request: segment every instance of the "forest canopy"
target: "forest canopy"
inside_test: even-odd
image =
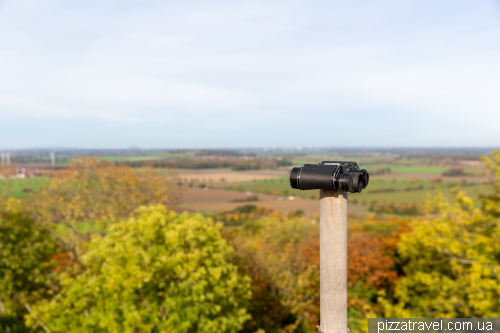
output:
[[[75,160],[67,170],[47,179],[38,192],[25,200],[0,198],[0,332],[179,332],[312,333],[319,322],[319,221],[299,210],[286,214],[261,207],[258,202],[229,211],[197,213],[177,212],[173,209],[179,197],[175,182],[149,168],[135,168],[92,159]],[[371,215],[349,219],[348,258],[349,325],[352,332],[365,332],[367,317],[499,317],[500,310],[500,150],[484,158],[490,178],[489,190],[473,200],[460,185],[451,190],[452,200],[448,200],[443,188],[418,207],[419,215],[395,216]]]

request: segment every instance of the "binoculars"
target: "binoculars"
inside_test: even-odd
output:
[[[357,162],[327,161],[322,161],[321,163],[315,164],[306,164],[301,167],[294,167],[290,174],[290,184],[293,189],[307,190],[316,189],[341,190],[353,193],[359,193],[369,184],[369,173],[364,169],[359,169]]]

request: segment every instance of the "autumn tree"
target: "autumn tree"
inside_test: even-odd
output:
[[[385,310],[385,315],[389,317],[498,317],[500,313],[500,291],[499,287],[500,275],[500,220],[476,207],[472,200],[460,191],[453,203],[447,203],[440,194],[435,198],[432,205],[437,214],[430,215],[426,218],[415,220],[412,224],[412,231],[401,236],[401,240],[398,244],[398,253],[406,262],[404,269],[405,276],[396,282],[395,303],[383,298],[379,299]]]
[[[109,224],[125,218],[139,206],[151,204],[163,204],[170,206],[176,202],[179,192],[168,188],[169,179],[156,175],[154,169],[148,168],[139,170],[123,165],[116,166],[114,164],[92,158],[77,159],[69,164],[68,169],[60,171],[50,182],[47,186],[43,187],[38,195],[30,200],[38,220],[47,223],[62,226],[65,231],[59,239],[75,261],[84,267],[81,257],[81,249],[82,233],[86,233],[81,227],[82,223],[90,224],[90,231],[101,231]],[[88,239],[84,237],[84,242]]]
[[[252,316],[245,326],[244,332],[254,332],[260,328],[268,332],[306,332],[308,323],[312,329],[317,323],[317,300],[319,296],[319,277],[318,266],[308,260],[301,254],[304,246],[309,240],[312,233],[317,235],[318,225],[308,219],[300,218],[285,218],[279,213],[268,217],[245,221],[240,230],[231,231],[230,236],[241,260],[241,265],[246,268],[252,279],[252,302],[249,310]]]
[[[85,272],[77,275],[65,272],[61,281],[62,291],[50,301],[43,301],[33,306],[34,314],[28,317],[27,323],[31,327],[36,326],[36,316],[45,322],[52,332],[203,332],[238,332],[249,317],[245,310],[250,295],[248,278],[241,276],[230,261],[234,251],[221,236],[221,226],[199,215],[177,214],[161,206],[139,208],[134,218],[113,224],[105,236],[94,234],[83,258],[86,264]]]
[[[427,202],[427,211],[431,212],[426,218],[418,219],[412,222],[412,231],[401,236],[401,240],[398,244],[398,253],[406,262],[404,269],[405,276],[396,283],[395,303],[383,297],[379,298],[385,309],[385,315],[392,317],[499,317],[500,313],[500,227],[499,211],[500,195],[500,151],[496,151],[489,157],[484,158],[493,177],[492,182],[493,190],[491,195],[482,197],[482,204],[477,204],[463,192],[457,189],[456,197],[453,203],[447,202],[439,192],[432,201]]]
[[[396,270],[396,265],[393,255],[393,245],[397,240],[401,231],[404,230],[404,221],[397,219],[382,220],[364,219],[361,224],[352,217],[349,225],[348,242],[348,307],[349,327],[352,332],[359,332],[366,324],[366,317],[371,316],[381,316],[383,311],[376,301],[378,291],[385,290],[391,292],[398,277]],[[317,234],[313,234],[307,243],[302,247],[301,254],[307,262],[319,268],[319,238]],[[314,303],[314,307],[311,312],[316,320],[315,323],[319,323],[319,296]],[[319,281],[315,280],[317,284],[313,288],[319,293]]]
[[[285,217],[280,213],[272,213],[266,217],[255,216],[244,220],[241,227],[226,229],[226,236],[232,240],[240,260],[239,266],[245,268],[252,279],[252,300],[249,311],[252,317],[245,325],[243,332],[252,333],[259,329],[272,333],[294,332],[293,333],[314,331],[319,323],[319,268],[319,226],[317,221],[304,217]],[[399,234],[400,220],[381,221],[377,220],[366,220],[362,223],[350,222],[348,243],[349,325],[352,332],[359,332],[361,323],[369,315],[382,315],[382,308],[375,302],[379,290],[392,289],[397,278],[395,263],[392,257],[394,245]]]
[[[51,234],[50,230],[34,221],[30,212],[25,209],[20,200],[10,199],[0,205],[0,332],[28,332],[32,331],[25,327],[23,317],[31,311],[31,306],[37,299],[50,297],[53,292],[57,290],[57,284],[54,279],[51,258],[58,250],[57,243]],[[43,323],[34,315],[33,328],[45,327]]]
[[[491,186],[492,190],[490,194],[481,196],[483,209],[490,214],[496,217],[500,217],[500,150],[496,150],[489,156],[484,156],[482,159],[486,166],[487,170],[487,174],[490,179]]]
[[[147,204],[162,204],[169,205],[177,199],[176,194],[169,191],[167,178],[156,175],[153,169],[149,168],[139,170],[123,165],[117,165],[93,158],[77,159],[69,164],[67,170],[62,170],[53,178],[48,186],[42,189],[37,198],[37,208],[47,214],[47,218],[56,223],[69,223],[75,221],[91,221],[102,220],[115,221],[127,216],[139,206]]]

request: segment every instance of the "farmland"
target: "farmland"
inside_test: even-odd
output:
[[[296,210],[301,210],[312,217],[317,211],[318,191],[305,191],[295,190],[290,187],[288,177],[291,167],[308,163],[316,163],[322,160],[354,160],[370,172],[370,184],[361,194],[349,194],[350,214],[363,216],[374,212],[373,205],[421,205],[427,197],[440,190],[447,199],[452,196],[451,189],[459,187],[475,200],[481,194],[487,194],[489,190],[484,168],[479,160],[482,151],[462,152],[452,151],[448,152],[388,151],[384,152],[370,151],[337,152],[327,151],[304,152],[300,151],[232,151],[214,150],[206,151],[184,150],[141,152],[128,152],[124,154],[113,152],[105,152],[101,155],[86,151],[85,156],[91,155],[117,165],[124,164],[131,166],[140,173],[152,167],[157,175],[169,178],[177,177],[177,184],[182,191],[182,198],[176,209],[180,211],[184,210],[205,212],[231,210],[244,204],[253,196],[252,204],[287,213]],[[47,177],[10,180],[9,196],[23,198],[33,195],[48,181]],[[34,161],[35,157],[23,156],[23,161],[33,160],[38,166],[41,161]],[[66,153],[63,158],[69,162],[75,157]],[[64,168],[64,164],[57,166]]]
[[[459,187],[475,200],[481,194],[487,194],[490,186],[480,181],[473,182],[467,181],[462,181],[458,179],[446,180],[439,179],[435,180],[409,178],[389,178],[378,176],[373,176],[368,187],[360,194],[349,194],[350,213],[364,215],[369,213],[368,208],[371,202],[422,204],[429,196],[441,191],[446,198],[452,198],[451,188]],[[256,173],[244,175],[232,175],[234,172],[216,174],[225,179],[238,179],[238,176],[243,178],[254,177],[253,180],[227,182],[191,182],[192,186],[202,186],[208,188],[212,194],[207,194],[207,203],[213,198],[217,197],[218,190],[222,190],[226,193],[232,193],[236,192],[257,194],[259,198],[259,204],[277,210],[283,210],[287,212],[293,209],[301,209],[310,214],[317,210],[318,191],[304,191],[291,189],[288,177],[281,177],[261,179],[266,175]],[[221,205],[221,200],[212,200],[220,205],[205,205],[198,207],[202,210],[212,209],[219,210],[234,208],[234,204]],[[184,179],[196,180],[193,174],[183,174]],[[416,177],[412,172],[411,177]],[[292,202],[289,197],[294,198]]]
[[[477,183],[464,183],[452,181],[446,181],[437,183],[425,180],[415,181],[404,179],[379,179],[374,177],[370,181],[369,187],[359,194],[353,194],[349,197],[354,197],[361,201],[369,202],[375,200],[380,201],[413,202],[422,203],[426,198],[425,194],[434,192],[439,189],[446,193],[450,188],[458,185],[473,196],[473,197],[479,193],[484,193],[488,185]],[[216,184],[213,188],[220,188],[228,190],[245,191],[283,196],[294,196],[298,198],[311,199],[317,199],[319,194],[315,191],[303,191],[290,188],[288,177],[248,182],[237,182],[229,184]]]

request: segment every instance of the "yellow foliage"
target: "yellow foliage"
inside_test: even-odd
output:
[[[43,188],[36,201],[37,207],[50,221],[57,223],[64,223],[78,221],[90,221],[103,220],[114,221],[127,216],[137,207],[144,204],[171,204],[166,178],[155,175],[154,170],[149,168],[139,172],[130,167],[123,165],[119,166],[92,158],[78,159],[70,163],[68,171],[60,171],[47,188]]]
[[[141,207],[134,218],[113,224],[106,236],[93,235],[88,252],[83,256],[88,268],[76,276],[65,271],[61,280],[61,292],[52,299],[40,302],[33,306],[34,313],[27,317],[27,325],[37,327],[37,318],[43,320],[53,332],[143,332],[188,333],[192,332],[215,333],[224,332],[237,333],[248,318],[246,307],[250,294],[248,277],[239,275],[237,266],[230,262],[234,251],[221,236],[221,225],[200,215],[178,214],[159,205],[150,207]]]
[[[272,321],[278,323],[286,318],[291,314],[295,317],[294,321],[282,327],[269,327],[265,329],[284,333],[295,332],[297,328],[305,323],[319,323],[316,315],[319,292],[316,287],[319,283],[319,274],[318,267],[305,259],[301,252],[305,243],[309,240],[310,234],[317,234],[318,225],[313,223],[309,220],[301,218],[284,218],[280,213],[274,216],[260,219],[245,223],[240,234],[233,235],[233,242],[240,257],[244,259],[250,268],[254,284],[258,289],[253,300],[255,306],[267,306],[271,309],[265,312],[266,318],[253,318],[253,330]],[[261,304],[267,302],[266,293],[272,293],[279,303],[275,305]],[[258,313],[263,314],[262,309],[258,309]]]
[[[412,231],[401,236],[401,240],[398,244],[398,253],[405,262],[404,269],[405,276],[396,283],[395,302],[391,302],[381,293],[378,301],[385,307],[385,317],[500,317],[500,221],[488,213],[474,207],[474,201],[459,190],[453,203],[447,203],[439,193],[428,205],[429,211],[434,212],[426,217],[412,222]]]
[[[87,231],[77,226],[80,221],[90,224],[92,230],[101,229],[106,225],[127,216],[139,206],[147,204],[160,204],[171,205],[177,198],[177,193],[169,190],[166,178],[157,176],[152,168],[138,171],[130,167],[122,165],[119,166],[92,158],[78,159],[69,164],[68,170],[61,171],[53,178],[47,187],[42,188],[38,196],[34,197],[31,201],[38,220],[47,223],[64,225],[67,232],[62,238],[65,247],[75,260],[82,266],[80,243],[82,236]]]
[[[488,173],[493,189],[493,193],[487,196],[482,196],[483,202],[482,201],[484,210],[495,216],[500,217],[500,150],[496,150],[489,156],[484,156],[482,159],[486,165]]]

